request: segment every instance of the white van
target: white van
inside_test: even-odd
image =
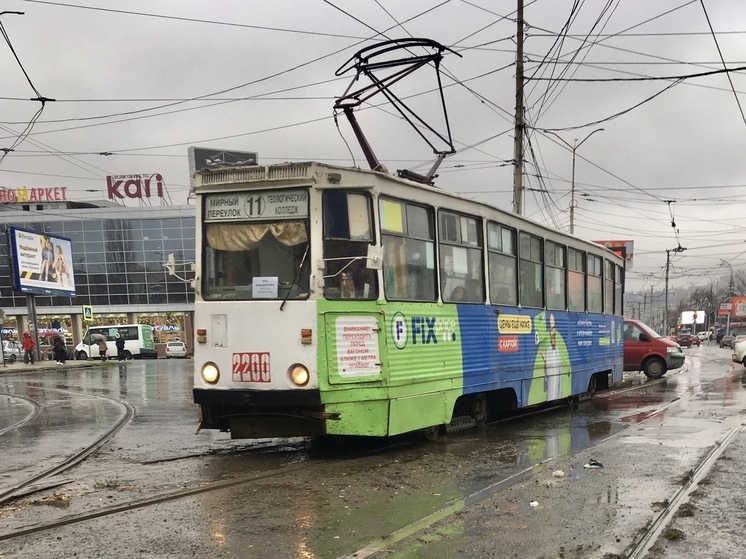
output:
[[[99,358],[98,336],[103,336],[107,344],[107,358],[116,358],[117,350],[115,343],[117,333],[125,340],[124,355],[126,359],[135,358],[156,358],[157,354],[153,338],[151,325],[131,324],[129,325],[116,325],[91,327],[86,333],[82,341],[75,348],[75,358],[84,360],[90,357]]]

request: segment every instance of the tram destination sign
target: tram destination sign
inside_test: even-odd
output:
[[[291,190],[278,190],[254,192],[226,193],[210,194],[205,196],[204,207],[205,222],[292,219],[309,217],[308,192],[303,189],[295,189]]]

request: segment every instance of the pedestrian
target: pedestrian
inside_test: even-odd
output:
[[[57,336],[54,342],[53,349],[55,359],[58,365],[63,365],[66,361],[66,347],[65,342],[63,336]]]
[[[125,345],[125,341],[118,332],[115,337],[115,343],[117,351],[117,358],[119,362],[125,360],[125,354],[124,349]]]
[[[35,342],[28,331],[26,331],[23,333],[21,346],[24,351],[24,363],[29,365],[29,361],[33,365],[35,359],[33,350],[35,346]]]
[[[102,337],[100,337],[97,343],[99,350],[99,355],[102,361],[106,361],[107,345],[107,344],[106,340]]]

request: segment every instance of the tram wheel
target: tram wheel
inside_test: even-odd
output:
[[[446,432],[445,425],[435,425],[421,431],[425,439],[430,442],[440,442],[444,440],[446,436]]]
[[[474,419],[477,427],[481,427],[487,422],[489,410],[488,409],[488,402],[487,398],[485,394],[477,394],[474,398],[473,411]]]
[[[593,396],[597,391],[598,390],[597,379],[595,375],[594,375],[590,378],[588,387],[587,392],[590,396]]]

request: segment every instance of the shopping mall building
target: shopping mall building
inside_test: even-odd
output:
[[[175,339],[185,341],[191,351],[194,292],[191,284],[194,274],[191,265],[195,259],[195,211],[193,206],[146,205],[127,207],[108,202],[87,203],[56,199],[48,194],[33,201],[19,202],[17,198],[0,200],[0,303],[3,339],[17,339],[18,333],[36,327],[41,345],[61,333],[69,346],[77,344],[90,325],[147,324],[152,326],[155,340],[161,343]],[[75,297],[34,295],[36,324],[29,324],[28,295],[15,290],[17,286],[11,246],[11,227],[70,239]],[[170,275],[165,265],[172,254],[177,275]]]

